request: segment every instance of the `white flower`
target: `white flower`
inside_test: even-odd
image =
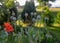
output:
[[[31,16],[34,15],[33,11],[32,13],[31,11]]]
[[[37,15],[37,19],[40,19],[42,17],[39,15]]]
[[[16,17],[13,17],[14,22],[16,19]]]
[[[53,37],[49,34],[46,34],[46,37],[49,38],[50,37],[51,38]]]
[[[36,12],[34,14],[36,17]]]
[[[32,18],[33,23],[35,20],[35,18]]]
[[[28,13],[25,13],[25,17],[29,16],[28,15]]]
[[[10,19],[15,21],[16,19],[16,17],[12,16],[11,15]]]

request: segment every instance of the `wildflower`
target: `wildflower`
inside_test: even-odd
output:
[[[37,18],[38,20],[42,18],[41,17],[40,15],[37,15]]]
[[[46,34],[46,37],[49,38],[49,37],[52,38],[52,35],[48,34]]]
[[[16,23],[18,25],[23,25],[23,21],[21,20],[17,20]]]
[[[36,23],[33,25],[37,26],[39,24]]]
[[[37,27],[40,27],[40,24],[38,24]]]
[[[36,12],[35,11],[34,16],[36,16]]]
[[[25,13],[25,17],[29,16],[28,15],[28,13]]]
[[[12,16],[10,18],[12,21],[16,21],[16,17]]]
[[[35,22],[36,19],[34,18],[32,18],[32,22]]]
[[[23,25],[22,23],[22,27],[27,27],[27,24],[24,23]]]
[[[34,15],[32,11],[31,13],[31,16]]]
[[[37,27],[41,27],[41,26],[40,22],[37,26]]]
[[[35,23],[35,27],[36,27],[40,28],[41,26],[41,24],[39,23]]]
[[[4,30],[7,32],[13,32],[14,31],[13,27],[9,22],[5,22],[3,26],[6,28]]]

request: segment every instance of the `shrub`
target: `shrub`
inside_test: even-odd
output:
[[[56,22],[60,24],[60,13],[59,11],[56,18]]]

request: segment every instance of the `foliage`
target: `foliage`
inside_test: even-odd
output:
[[[57,0],[49,0],[53,2]]]
[[[46,29],[46,28],[37,28],[32,26],[31,27],[23,28],[21,27],[18,28],[22,30],[19,33],[13,33],[13,35],[10,36],[8,36],[8,34],[5,32],[4,31],[0,32],[1,34],[0,35],[1,36],[0,39],[1,39],[0,41],[2,42],[3,41],[3,42],[5,42],[5,43],[8,42],[8,43],[11,42],[11,43],[13,42],[13,43],[24,43],[25,42],[25,43],[31,43],[31,42],[34,42],[34,43],[37,42],[38,43],[38,42],[44,42],[44,41],[48,43],[55,43],[55,41],[54,40],[57,40],[55,39],[56,37],[54,37],[50,32],[49,28]],[[24,29],[25,29],[26,34],[24,33]],[[51,31],[52,33],[53,31]],[[4,39],[2,39],[3,37]],[[27,29],[29,29],[27,30]],[[4,36],[2,37],[2,36]],[[8,37],[10,37],[8,38]],[[13,39],[15,39],[13,40]],[[45,39],[47,39],[45,40]],[[15,26],[16,27],[16,26]],[[17,28],[16,28],[17,29]],[[3,34],[4,33],[4,34]],[[2,36],[1,35],[2,35]],[[1,40],[2,40],[2,41]]]
[[[38,1],[41,5],[41,2],[43,2],[42,6],[43,4],[46,5],[46,3],[50,0],[39,0]]]
[[[60,24],[60,12],[58,12],[56,20],[57,23]]]
[[[11,8],[11,7],[15,6],[14,0],[7,0],[3,3],[5,4],[7,8]]]
[[[0,8],[0,26],[3,22],[7,21],[7,19],[8,15],[7,14],[9,13],[6,13],[7,9],[6,11],[6,7],[5,9],[2,5]]]
[[[0,31],[0,43],[9,43],[10,42],[10,43],[59,43],[60,42],[60,27],[58,28],[58,27],[51,27],[49,26],[48,25],[46,26],[46,25],[44,25],[45,22],[43,23],[43,26],[41,26],[42,23],[41,23],[42,21],[41,19],[39,19],[38,20],[36,19],[36,22],[32,25],[31,26],[27,26],[28,24],[23,23],[23,21],[20,21],[21,17],[19,16],[20,18],[16,22],[14,21],[11,22],[11,24],[13,24],[14,28],[15,31],[13,32],[14,33],[9,36],[9,34],[7,32],[3,30],[2,31]],[[53,14],[50,12],[48,7],[45,7],[43,9],[44,12],[43,12],[43,15],[45,19],[45,17],[48,17],[50,19],[48,20],[49,24],[52,22],[53,22],[53,19],[52,18],[55,18],[53,17],[54,13]],[[7,19],[7,15],[8,13],[7,13],[8,11],[6,11],[5,7],[4,8],[2,7],[2,8],[0,8],[0,23],[1,23],[5,21],[5,19]],[[35,7],[34,4],[32,5],[32,3],[31,4],[30,3],[27,3],[27,5],[25,6],[25,8],[24,8],[24,12],[25,10],[29,11],[30,10],[30,11],[32,10],[32,8],[35,9]],[[57,19],[56,19],[58,21],[58,23],[60,23],[60,13],[57,14]],[[28,6],[31,6],[31,7],[28,7]],[[1,29],[1,26],[0,26],[0,29]],[[2,25],[2,28],[4,29]],[[34,27],[33,25],[35,25]],[[31,5],[32,5],[32,6]],[[34,7],[33,6],[34,6]],[[30,13],[31,13],[31,12]],[[40,13],[39,14],[40,14]],[[44,21],[45,21],[45,20]],[[40,23],[41,23],[41,24]],[[52,24],[53,25],[53,24]]]
[[[52,25],[50,24],[54,22],[54,17],[51,11],[50,12],[48,7],[44,7],[44,16],[43,14],[44,18],[45,18],[49,19],[47,21],[48,23],[46,24],[50,25]],[[53,19],[52,20],[52,18],[53,18]]]
[[[44,2],[53,1],[54,2],[56,0],[38,0],[38,2],[41,2],[46,1]]]
[[[42,1],[48,2],[50,0],[38,0],[40,2],[44,2]]]

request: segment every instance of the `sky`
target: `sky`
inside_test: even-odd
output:
[[[60,0],[57,0],[54,2],[49,1],[50,4],[52,4],[51,8],[52,7],[60,7]]]
[[[20,6],[26,5],[25,4],[26,0],[16,0],[19,2]],[[34,0],[35,4],[35,6],[39,5],[40,4],[36,1],[38,0]],[[28,0],[28,1],[29,1],[30,0]]]
[[[55,2],[49,1],[49,2],[51,5],[51,7],[60,7],[60,0],[56,0]],[[26,0],[16,0],[19,2],[20,6],[26,5],[25,4]],[[36,1],[38,0],[34,0],[35,4],[35,6],[39,5],[40,4]],[[29,1],[30,0],[28,0],[28,1]]]

